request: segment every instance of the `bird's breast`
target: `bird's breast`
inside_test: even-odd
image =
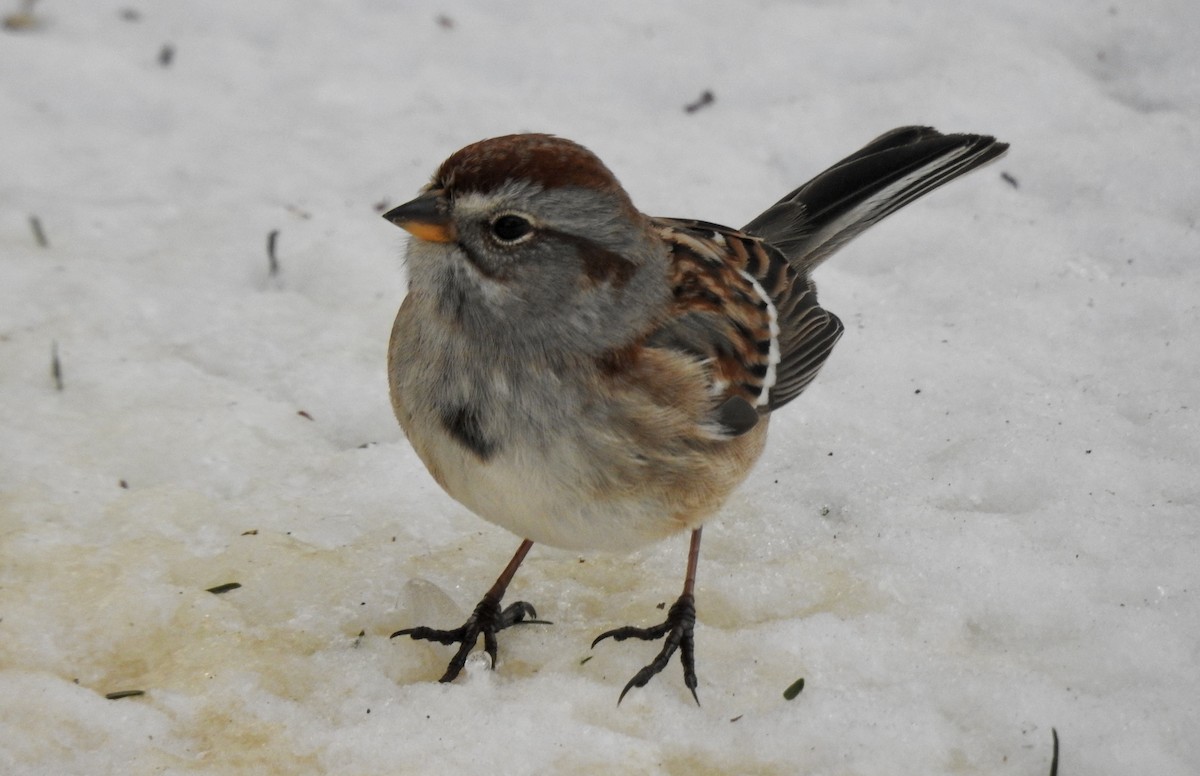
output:
[[[678,380],[667,386],[651,385],[583,365],[554,365],[491,352],[448,336],[444,327],[428,330],[421,317],[402,307],[393,335],[389,357],[389,375],[395,412],[419,457],[446,492],[481,517],[535,542],[571,549],[624,549],[646,544],[697,525],[716,510],[748,470],[763,445],[761,432],[720,443],[701,431],[697,407],[710,401],[700,381]],[[641,367],[655,373],[670,367],[641,361]]]

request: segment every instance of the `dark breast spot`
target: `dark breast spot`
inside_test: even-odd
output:
[[[499,449],[499,445],[485,436],[482,427],[482,419],[477,408],[465,405],[442,410],[441,421],[443,426],[450,435],[485,462],[491,458]]]

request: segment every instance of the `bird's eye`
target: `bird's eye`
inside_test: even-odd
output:
[[[491,229],[494,236],[503,243],[514,243],[520,241],[532,232],[532,224],[524,217],[512,214],[498,216],[491,224]]]

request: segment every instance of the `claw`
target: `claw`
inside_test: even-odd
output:
[[[453,681],[465,665],[468,656],[482,634],[484,638],[484,650],[491,660],[491,668],[495,668],[497,662],[498,644],[496,633],[517,624],[552,624],[548,621],[538,619],[534,607],[526,601],[518,601],[501,610],[498,599],[485,595],[466,622],[458,628],[443,630],[422,626],[397,630],[390,637],[408,636],[414,640],[425,640],[447,645],[458,643],[459,648],[451,659],[444,674],[438,681],[445,683]]]
[[[680,651],[680,660],[683,669],[685,685],[699,706],[699,701],[696,689],[698,683],[694,667],[694,639],[695,609],[693,596],[686,592],[672,605],[664,622],[658,625],[646,628],[627,626],[609,630],[599,635],[592,643],[592,647],[608,637],[618,642],[632,638],[649,641],[664,638],[663,648],[652,661],[637,672],[622,690],[618,699],[618,706],[631,689],[644,686],[665,668],[676,651]]]

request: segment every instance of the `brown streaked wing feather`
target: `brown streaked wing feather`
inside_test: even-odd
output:
[[[794,399],[813,381],[843,332],[843,326],[837,316],[819,306],[815,286],[807,276],[801,275],[778,249],[758,238],[741,231],[704,224],[703,228],[718,229],[732,249],[730,255],[746,255],[745,270],[756,278],[772,299],[778,316],[780,355],[775,384],[770,390],[768,408],[773,411]]]
[[[760,408],[759,401],[769,387],[766,382],[773,371],[772,307],[743,272],[748,256],[741,243],[727,243],[719,228],[702,223],[655,219],[654,223],[670,250],[670,283],[674,299],[667,319],[647,340],[646,345],[685,352],[707,366],[712,402],[709,422],[727,435],[738,436],[756,426]]]
[[[837,318],[817,305],[815,291],[805,277],[801,278],[780,253],[757,238],[723,226],[692,220],[654,219],[671,252],[674,301],[671,320],[652,335],[647,344],[687,351],[712,364],[716,421],[735,434],[748,430],[746,404],[760,412],[776,409],[794,398],[812,381],[843,329]]]

